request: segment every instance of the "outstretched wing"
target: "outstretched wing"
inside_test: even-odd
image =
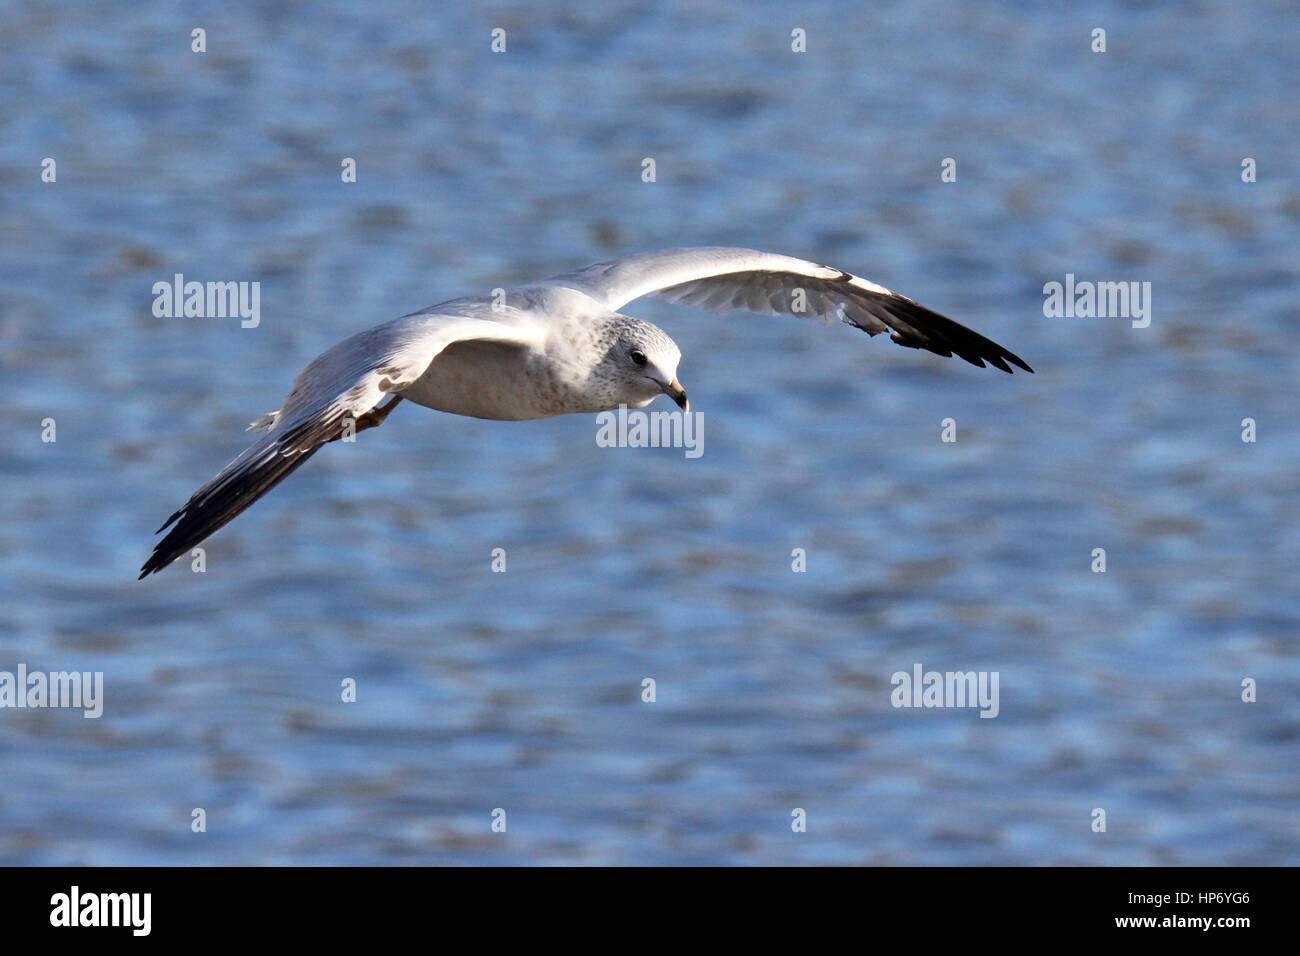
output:
[[[319,356],[300,373],[282,407],[249,426],[267,433],[232,461],[162,525],[160,532],[175,524],[143,565],[140,578],[159,571],[232,520],[295,471],[324,444],[341,436],[349,419],[355,421],[374,409],[383,399],[416,381],[440,352],[454,342],[472,339],[530,342],[530,329],[489,320],[443,315],[412,315],[386,323],[348,338]]]
[[[613,311],[642,296],[651,295],[714,312],[747,311],[759,313],[828,317],[839,315],[844,322],[873,335],[889,330],[895,343],[945,356],[956,355],[980,368],[987,362],[1011,374],[1008,362],[1029,372],[1033,371],[1022,359],[993,341],[886,288],[841,270],[790,257],[741,248],[703,247],[659,251],[597,264],[549,281],[581,289]]]

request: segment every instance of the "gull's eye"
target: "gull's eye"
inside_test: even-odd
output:
[[[647,358],[644,352],[638,349],[635,349],[630,352],[630,357],[635,364],[639,366],[644,366],[647,362]]]

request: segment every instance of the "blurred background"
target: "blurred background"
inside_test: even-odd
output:
[[[104,671],[106,712],[0,710],[0,862],[12,864],[1279,864],[1300,862],[1297,451],[1298,53],[1288,3],[1037,4],[621,2],[595,4],[0,3],[0,355],[4,384],[0,471],[0,669]],[[182,562],[146,582],[134,580],[161,521],[246,444],[245,424],[273,408],[310,358],[352,332],[433,303],[660,246],[736,244],[823,261],[889,286],[1003,343],[1038,371],[1010,376],[791,318],[710,315],[647,300],[627,310],[662,325],[684,349],[681,377],[704,420],[704,451],[598,448],[594,416],[495,424],[404,407],[353,446],[333,445],[208,544],[205,574]],[[914,666],[1000,673],[1000,715],[892,708],[890,674]],[[1119,318],[1045,318],[1042,286],[1066,276],[1153,284],[1150,328]],[[261,320],[154,318],[152,285],[180,273],[193,280],[261,282]],[[507,573],[490,572],[491,549],[506,549]],[[1258,681],[1258,703],[1240,701],[1242,679]],[[957,159],[957,182],[939,181],[943,158]],[[357,182],[340,182],[343,157],[357,160]],[[508,811],[507,833],[489,832],[496,807]],[[1106,548],[1108,572],[1091,572],[1093,548]],[[207,811],[207,833],[191,833],[192,809]],[[343,679],[356,679],[358,702],[340,702]],[[793,808],[807,810],[807,833],[791,832]],[[807,573],[791,572],[792,549],[806,549]]]

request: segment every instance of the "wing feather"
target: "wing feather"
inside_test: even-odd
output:
[[[804,260],[746,249],[701,247],[648,253],[597,264],[549,281],[582,289],[613,311],[646,294],[717,313],[742,310],[764,314],[791,314],[828,320],[834,316],[872,336],[888,330],[895,344],[924,350],[943,356],[955,355],[981,368],[988,364],[1011,374],[1011,364],[1029,372],[1034,371],[1023,359],[984,336],[889,289],[843,271]]]
[[[319,356],[297,377],[281,408],[251,425],[266,432],[198,491],[157,530],[161,532],[174,524],[143,565],[140,578],[159,571],[238,516],[296,470],[323,445],[341,436],[348,420],[356,421],[390,395],[414,383],[439,353],[451,343],[471,339],[522,341],[529,339],[529,329],[488,320],[444,315],[411,315],[353,335]]]

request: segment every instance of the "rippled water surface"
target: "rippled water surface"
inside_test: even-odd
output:
[[[470,5],[52,4],[0,3],[0,348],[5,400],[0,406],[0,668],[103,671],[106,713],[0,709],[0,861],[11,863],[1215,864],[1300,862],[1297,435],[1300,64],[1288,4],[955,5],[948,3]],[[796,319],[708,315],[648,300],[630,310],[667,328],[685,352],[680,374],[705,422],[704,451],[598,448],[594,416],[496,424],[401,407],[384,427],[328,449],[207,545],[207,567],[134,580],[160,521],[245,444],[244,424],[274,407],[308,359],[351,332],[438,301],[657,246],[746,245],[829,262],[897,289],[1005,343],[1038,371],[1011,377]],[[889,678],[914,666],[999,673],[1001,711],[894,709]],[[261,321],[154,318],[151,287],[173,277],[261,282]],[[1065,278],[1151,282],[1153,320],[1044,318],[1042,287]],[[357,160],[357,183],[339,181],[343,156]],[[190,52],[192,28],[207,30],[207,53]],[[507,833],[489,831],[493,808],[507,810]],[[939,181],[944,157],[957,160],[957,182]],[[205,808],[207,833],[190,832],[192,809]],[[1096,26],[1107,29],[1107,53],[1089,50]],[[794,807],[807,810],[807,833],[791,833]],[[506,30],[507,52],[490,52],[492,28]],[[492,549],[506,549],[507,572],[491,573]],[[939,441],[944,418],[956,420],[957,443]],[[792,29],[806,30],[808,52],[791,52]],[[57,182],[41,182],[43,158],[57,160]],[[1242,183],[1243,158],[1257,161],[1258,182]]]

